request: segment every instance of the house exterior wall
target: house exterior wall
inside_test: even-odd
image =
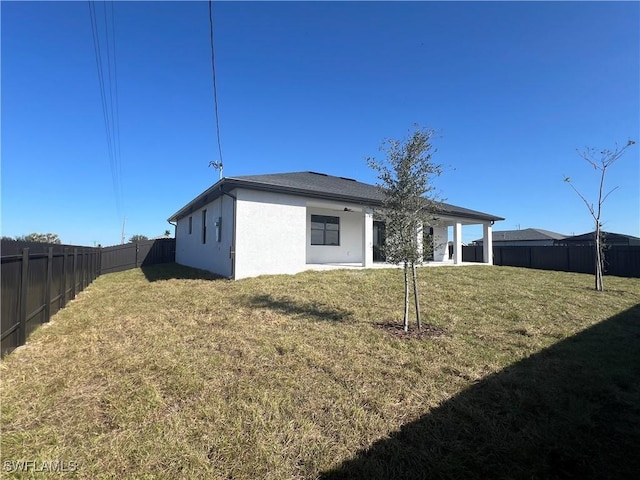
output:
[[[295,195],[242,188],[237,188],[229,192],[235,199],[225,194],[176,222],[176,263],[206,270],[227,277],[238,279],[266,274],[292,274],[306,270],[310,264],[345,263],[360,264],[365,267],[373,265],[373,212],[364,206]],[[482,223],[473,219],[441,218],[441,222],[433,230],[434,251],[433,262],[449,262],[449,227],[454,225],[454,241],[461,253],[461,225]],[[311,216],[316,214],[340,217],[340,246],[311,245]],[[202,213],[206,210],[207,240],[202,242]],[[221,217],[221,228],[220,239],[216,239],[216,220]],[[189,233],[189,217],[191,220],[191,233]],[[462,260],[459,254],[458,263]]]
[[[307,218],[305,198],[290,195],[237,188],[234,192],[237,198],[236,211],[235,279],[250,277],[266,274],[277,274],[296,273],[305,270]]]
[[[308,207],[306,217],[306,263],[314,264],[323,263],[361,263],[363,260],[362,252],[363,246],[363,226],[364,220],[362,212],[358,211],[341,211],[337,209],[325,209],[317,207]],[[311,245],[311,215],[326,215],[340,218],[340,245],[336,246],[324,245]],[[344,209],[344,204],[339,205]]]
[[[437,226],[433,228],[433,244],[434,242],[433,261],[436,262],[444,262],[449,261],[448,248],[448,230],[447,226]]]
[[[233,236],[233,198],[222,196],[191,214],[177,221],[176,234],[176,263],[209,271],[227,277],[232,276],[232,264],[230,253]],[[206,242],[203,244],[202,221],[202,213],[206,209]],[[216,222],[218,218],[222,219],[220,227],[220,242],[216,237]],[[189,220],[190,216],[192,220],[191,234],[189,232]]]

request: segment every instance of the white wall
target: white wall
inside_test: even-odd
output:
[[[340,204],[342,210],[325,209],[316,207],[308,207],[306,218],[306,262],[314,264],[319,263],[361,263],[363,259],[362,255],[363,241],[363,213],[360,211],[344,211],[344,204]],[[318,245],[311,245],[311,215],[328,215],[340,218],[340,246]]]
[[[227,277],[232,276],[232,264],[230,256],[233,234],[233,199],[226,196],[222,196],[186,217],[178,220],[176,231],[176,263],[209,271]],[[202,243],[202,211],[206,209],[206,220],[207,230],[206,243]],[[221,234],[221,242],[216,241],[216,231],[215,222],[220,215],[222,217]],[[188,232],[189,217],[192,217],[192,234]]]
[[[306,200],[296,196],[242,189],[234,190],[237,197],[236,216],[236,254],[235,277],[237,279],[265,274],[297,273],[305,269],[306,219]]]
[[[433,228],[433,235],[434,249],[433,256],[435,262],[444,262],[449,261],[448,252],[448,227],[444,226],[437,226]]]

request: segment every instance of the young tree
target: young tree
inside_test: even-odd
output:
[[[136,234],[137,235],[133,235],[129,240],[129,243],[134,243],[138,242],[147,241],[148,239],[148,237],[144,235]]]
[[[603,237],[601,229],[602,225],[601,221],[602,209],[603,204],[610,194],[619,187],[615,187],[606,194],[604,186],[607,169],[613,165],[625,152],[630,147],[636,143],[632,140],[628,140],[627,144],[620,149],[616,143],[615,150],[604,149],[600,151],[592,148],[587,148],[583,151],[578,151],[579,155],[586,161],[596,170],[600,171],[600,176],[597,203],[590,202],[573,184],[568,176],[563,180],[568,183],[585,204],[594,221],[595,227],[595,289],[598,291],[604,291],[603,279],[604,263],[604,246]]]
[[[442,174],[442,165],[432,162],[432,155],[436,152],[431,143],[435,134],[434,130],[415,125],[415,130],[402,140],[387,139],[382,144],[379,150],[385,153],[385,160],[378,160],[373,157],[366,158],[368,165],[378,172],[379,184],[384,193],[383,212],[386,222],[386,240],[384,251],[387,261],[396,264],[404,264],[404,309],[403,324],[404,330],[408,332],[409,298],[409,267],[411,268],[417,326],[421,329],[421,324],[416,267],[428,253],[424,251],[425,245],[421,237],[422,230],[435,223],[434,215],[439,208],[431,178]]]

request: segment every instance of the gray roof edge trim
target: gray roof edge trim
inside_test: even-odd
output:
[[[243,186],[260,190],[291,194],[298,194],[315,198],[319,198],[333,200],[349,201],[361,204],[382,207],[382,201],[369,198],[327,193],[285,186],[275,185],[254,180],[246,180],[242,178],[237,178],[231,177],[227,179],[239,186]],[[446,207],[438,210],[436,213],[441,212],[446,215],[458,218],[463,218],[500,221],[506,220],[504,218],[481,212],[470,210],[467,212],[457,212],[448,210],[447,207],[452,207],[456,208],[456,206],[443,203]]]
[[[445,217],[450,217],[455,218],[477,220],[500,221],[504,221],[506,218],[499,217],[489,214],[481,212],[467,213],[451,211],[442,209],[435,212],[435,215],[440,214]]]
[[[217,194],[202,204],[203,206],[213,201],[220,196],[219,189],[230,191],[236,188],[242,188],[279,193],[304,196],[314,198],[355,203],[375,207],[382,207],[382,201],[369,198],[314,191],[305,189],[271,184],[253,180],[247,180],[236,177],[228,177],[220,180],[199,195],[167,219],[169,222],[179,220],[185,217],[195,209],[191,208],[211,193]],[[506,219],[482,212],[475,211],[461,212],[451,211],[447,207],[456,207],[453,205],[445,204],[445,208],[438,209],[434,214],[440,213],[445,216],[460,218],[494,221],[502,221]]]
[[[212,193],[216,193],[216,191],[225,185],[227,179],[223,178],[207,189],[192,200],[167,219],[168,222],[176,221],[181,219],[188,215],[187,211],[194,205]],[[210,200],[211,201],[215,200],[219,195],[217,195]],[[209,201],[204,204],[210,203]]]

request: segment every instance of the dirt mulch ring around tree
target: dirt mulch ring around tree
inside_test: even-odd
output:
[[[441,327],[428,324],[423,324],[421,329],[418,329],[416,325],[410,324],[407,332],[404,331],[403,324],[387,322],[389,323],[377,324],[375,326],[381,329],[387,333],[387,334],[400,339],[423,339],[443,336],[448,333]]]

